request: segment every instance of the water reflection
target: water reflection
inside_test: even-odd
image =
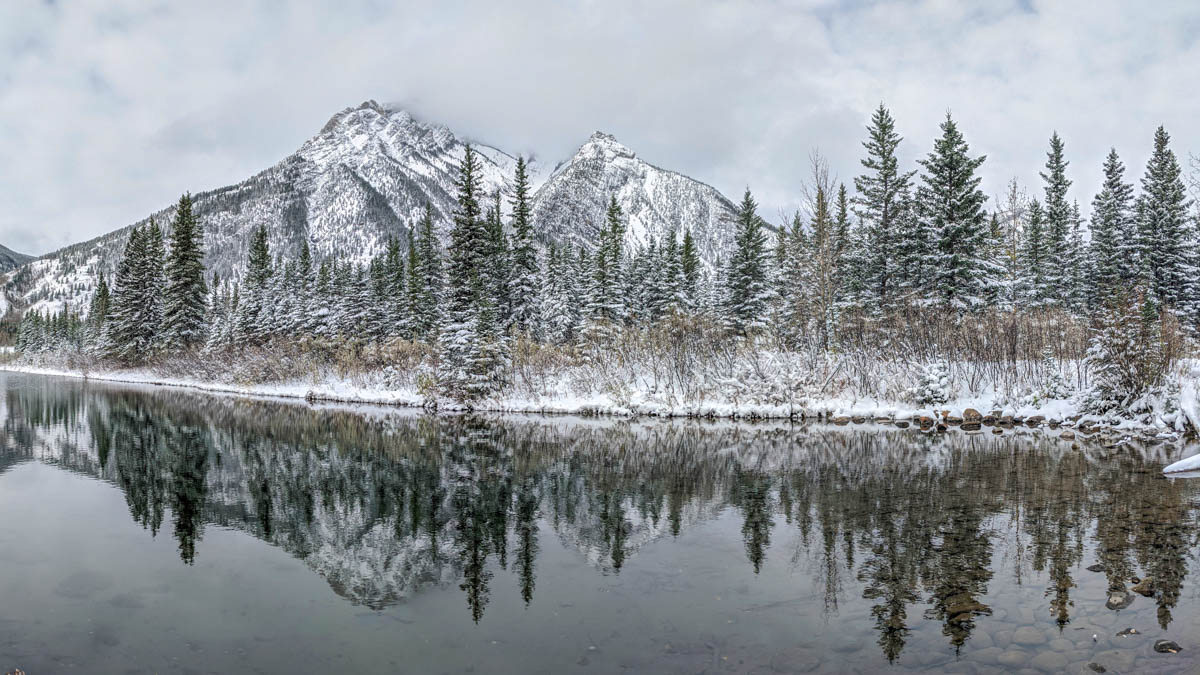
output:
[[[109,481],[122,489],[131,517],[154,535],[169,529],[186,565],[202,556],[205,526],[234,527],[291,553],[324,577],[338,595],[375,609],[387,607],[430,586],[457,586],[474,622],[486,613],[495,573],[515,575],[524,604],[536,603],[541,537],[558,536],[602,574],[615,575],[640,551],[726,513],[737,514],[746,564],[757,575],[771,556],[790,556],[789,564],[809,574],[829,617],[850,594],[868,601],[872,621],[881,653],[891,662],[901,655],[917,622],[931,622],[957,651],[993,613],[988,587],[998,577],[1049,579],[1041,606],[1062,629],[1071,623],[1082,564],[1090,558],[1102,565],[1113,598],[1132,597],[1135,591],[1153,599],[1161,627],[1170,626],[1197,539],[1197,483],[1163,480],[1155,450],[1130,446],[1078,448],[1037,435],[925,435],[911,431],[538,419],[437,418],[413,414],[325,408],[30,378],[8,380],[0,473],[17,463],[35,459]]]

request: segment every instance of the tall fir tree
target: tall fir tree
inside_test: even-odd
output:
[[[1048,296],[1046,268],[1051,262],[1047,253],[1044,216],[1040,201],[1034,198],[1028,205],[1028,221],[1022,241],[1021,256],[1021,269],[1020,296],[1027,307],[1040,307],[1046,305]]]
[[[868,130],[868,139],[862,143],[868,154],[860,163],[867,172],[855,178],[854,182],[858,195],[855,201],[857,212],[868,228],[864,236],[870,243],[862,252],[865,277],[861,280],[865,295],[862,299],[872,311],[882,311],[890,308],[897,291],[897,260],[895,254],[901,238],[902,198],[907,192],[915,171],[900,171],[896,151],[903,138],[895,131],[895,122],[888,109],[882,103],[873,113]]]
[[[700,301],[701,263],[694,237],[689,229],[684,234],[680,252],[680,261],[683,284],[682,292],[686,308],[692,312],[699,311]]]
[[[444,281],[442,261],[436,238],[431,205],[427,201],[423,215],[418,225],[416,240],[419,266],[420,284],[419,302],[414,308],[414,331],[417,338],[429,341],[435,339],[439,331],[441,319],[441,305],[443,301]]]
[[[1193,322],[1200,317],[1189,296],[1194,288],[1197,271],[1194,265],[1194,247],[1196,243],[1192,235],[1188,215],[1189,203],[1182,177],[1182,172],[1174,152],[1169,148],[1170,136],[1161,125],[1155,132],[1153,152],[1148,162],[1142,182],[1142,192],[1138,210],[1139,220],[1138,225],[1140,245],[1142,252],[1142,271],[1148,283],[1150,296],[1160,309],[1168,309],[1188,316]]]
[[[170,251],[166,264],[166,277],[163,345],[166,350],[185,350],[194,348],[202,344],[206,336],[207,290],[204,279],[204,268],[202,246],[203,233],[193,213],[193,199],[186,193],[179,198],[172,227]]]
[[[1106,157],[1103,167],[1104,179],[1101,190],[1092,201],[1091,236],[1090,252],[1092,275],[1090,281],[1090,305],[1094,308],[1100,307],[1119,284],[1129,283],[1136,275],[1137,235],[1132,215],[1133,186],[1123,181],[1125,168],[1114,147]]]
[[[511,317],[514,328],[520,333],[532,333],[538,322],[537,314],[540,304],[538,296],[541,288],[537,252],[534,244],[527,164],[523,158],[518,156],[513,188],[511,224],[513,232],[510,259],[511,264],[509,292],[511,307]]]
[[[622,210],[613,195],[606,210],[606,221],[601,234],[600,241],[593,258],[587,309],[588,321],[585,331],[589,337],[599,339],[610,335],[616,325],[625,318],[622,288],[624,223]]]
[[[1064,142],[1055,131],[1050,140],[1050,147],[1047,153],[1046,172],[1039,173],[1044,183],[1045,198],[1043,203],[1044,213],[1044,243],[1047,259],[1055,262],[1043,269],[1046,281],[1044,302],[1054,306],[1067,308],[1071,299],[1071,253],[1072,211],[1066,195],[1072,182],[1065,176],[1068,163],[1064,157]]]
[[[261,225],[252,232],[249,246],[247,267],[241,291],[234,332],[237,339],[243,341],[259,341],[265,336],[265,321],[268,316],[267,294],[269,281],[273,273],[268,231],[265,225]]]
[[[467,146],[456,179],[457,201],[449,251],[447,283],[447,317],[440,338],[441,354],[439,378],[445,395],[461,402],[470,403],[485,397],[500,378],[498,373],[504,366],[502,337],[496,329],[498,319],[489,283],[489,265],[493,262],[485,258],[492,245],[479,201],[481,194],[479,161],[473,148]]]
[[[757,204],[747,187],[742,201],[737,210],[735,225],[735,249],[728,266],[725,295],[725,317],[728,327],[739,334],[750,334],[764,327],[770,292],[768,277],[766,245],[767,240],[763,222],[757,213]]]
[[[987,157],[970,157],[968,145],[948,113],[945,121],[941,124],[942,136],[935,141],[933,151],[919,163],[925,168],[918,197],[922,214],[937,243],[933,261],[936,293],[943,305],[959,310],[977,309],[984,304],[989,285],[994,284],[999,271],[994,260],[989,260],[986,255],[988,230],[983,205],[987,198],[979,188],[981,179],[976,173]]]

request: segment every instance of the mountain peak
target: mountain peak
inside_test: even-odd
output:
[[[599,155],[611,157],[621,156],[631,158],[636,156],[632,150],[622,144],[612,135],[599,131],[595,131],[580,149],[577,155]]]

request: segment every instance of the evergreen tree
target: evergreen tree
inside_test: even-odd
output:
[[[140,285],[145,319],[142,335],[147,345],[147,352],[161,347],[162,332],[165,313],[164,294],[166,284],[165,269],[165,244],[162,230],[152,218],[145,239],[145,254],[141,261],[142,268],[140,276],[145,281]]]
[[[437,336],[441,320],[440,305],[443,299],[443,289],[444,283],[441,258],[435,235],[431,205],[427,201],[424,213],[418,227],[417,242],[420,282],[419,301],[414,309],[414,318],[415,334],[419,339],[430,340]]]
[[[736,214],[735,252],[729,263],[726,284],[725,315],[728,326],[738,334],[748,334],[764,327],[767,305],[770,294],[766,255],[766,236],[763,223],[757,212],[757,205],[748,188]]]
[[[529,200],[529,186],[526,163],[523,157],[518,157],[514,182],[514,193],[511,201],[513,238],[511,249],[511,278],[509,290],[513,325],[516,330],[526,333],[532,333],[538,321],[540,283],[538,278],[539,268],[536,250],[534,246],[531,207]]]
[[[593,333],[606,331],[624,318],[624,304],[622,300],[622,253],[624,233],[623,213],[614,196],[610,200],[606,213],[606,223],[601,233],[600,243],[592,260],[592,270],[591,289],[587,313],[590,321],[588,331]]]
[[[1136,274],[1135,258],[1137,251],[1135,225],[1132,218],[1132,203],[1133,187],[1123,181],[1124,167],[1115,149],[1110,149],[1103,166],[1104,178],[1101,190],[1093,200],[1090,255],[1092,268],[1091,285],[1091,305],[1098,308],[1118,285],[1130,282]]]
[[[408,235],[407,263],[405,267],[404,292],[405,320],[402,326],[402,334],[406,339],[417,340],[425,337],[420,317],[425,293],[421,271],[421,264],[414,231],[410,229]]]
[[[698,311],[700,303],[700,282],[701,266],[699,254],[697,250],[695,240],[690,230],[684,233],[683,241],[680,252],[680,262],[682,278],[682,293],[686,309],[692,312]]]
[[[1189,206],[1179,164],[1173,151],[1168,147],[1170,137],[1161,125],[1155,132],[1154,149],[1143,178],[1138,223],[1140,245],[1143,253],[1142,268],[1148,282],[1151,299],[1161,307],[1195,315],[1184,307],[1189,299],[1187,295],[1196,277],[1191,248],[1195,243],[1191,236],[1187,210]]]
[[[184,193],[178,202],[173,225],[170,251],[166,266],[166,274],[164,332],[164,347],[169,350],[181,350],[194,348],[201,343],[206,334],[206,288],[204,278],[203,254],[201,250],[202,231],[193,213],[191,195]]]
[[[269,313],[263,310],[267,307],[266,299],[268,284],[273,272],[267,229],[265,225],[260,225],[251,235],[247,269],[241,291],[235,327],[235,334],[238,339],[254,341],[261,340],[265,333],[263,324]]]
[[[111,302],[110,318],[106,323],[104,352],[111,357],[130,364],[138,363],[150,355],[155,346],[161,321],[161,296],[162,284],[161,233],[153,222],[146,229],[133,227],[128,238],[123,256],[118,266]]]
[[[983,205],[987,198],[979,188],[981,178],[975,174],[987,157],[970,157],[968,145],[948,113],[946,119],[941,125],[942,136],[934,142],[934,150],[919,163],[925,168],[919,193],[921,213],[938,243],[933,261],[936,292],[945,306],[961,310],[976,309],[984,303],[990,285],[994,285],[999,274],[995,261],[986,257],[988,232]]]
[[[1043,213],[1040,202],[1033,198],[1028,207],[1028,224],[1026,228],[1021,253],[1022,267],[1021,296],[1029,306],[1036,307],[1045,305],[1048,295],[1046,268],[1051,262],[1048,255],[1046,245]]]
[[[109,316],[111,304],[111,294],[105,275],[101,274],[89,306],[87,326],[86,346],[90,352],[96,352],[102,350],[102,341],[106,324]]]
[[[896,151],[903,138],[895,131],[895,123],[889,111],[881,104],[873,114],[868,130],[869,136],[863,144],[868,156],[860,162],[868,172],[853,179],[858,193],[856,200],[857,212],[869,228],[865,234],[870,244],[861,252],[864,257],[863,266],[866,278],[862,279],[865,295],[864,300],[874,312],[889,308],[895,293],[897,266],[895,252],[901,236],[902,198],[907,192],[915,171],[903,172],[899,170]]]
[[[498,320],[487,274],[492,261],[485,258],[492,246],[479,202],[480,188],[479,164],[473,149],[467,145],[456,182],[458,204],[455,213],[449,253],[447,322],[441,333],[440,379],[445,393],[456,400],[470,402],[485,397],[497,381],[504,365],[502,340],[496,338]]]
[[[1042,269],[1045,276],[1045,302],[1057,306],[1064,307],[1070,304],[1071,287],[1070,276],[1072,269],[1070,236],[1072,231],[1072,211],[1066,197],[1071,181],[1066,178],[1066,169],[1069,164],[1064,158],[1064,144],[1060,136],[1054,131],[1050,140],[1050,148],[1047,153],[1046,172],[1040,174],[1045,184],[1044,219],[1043,232],[1047,260],[1055,262]]]

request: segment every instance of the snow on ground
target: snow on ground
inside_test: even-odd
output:
[[[480,412],[524,413],[746,419],[777,419],[818,418],[840,422],[873,420],[912,421],[928,418],[935,422],[962,417],[967,410],[1009,418],[1018,423],[1081,426],[1091,425],[1121,434],[1171,440],[1181,438],[1186,428],[1200,429],[1197,388],[1200,381],[1200,361],[1187,363],[1181,378],[1178,411],[1154,413],[1139,420],[1084,414],[1077,396],[1064,399],[1047,399],[1019,405],[996,405],[1000,398],[989,387],[980,388],[973,394],[954,397],[942,404],[921,406],[890,400],[844,397],[799,398],[788,404],[749,403],[725,396],[693,403],[654,393],[632,385],[618,395],[594,390],[582,392],[568,377],[551,378],[538,394],[502,395],[485,401],[473,408]],[[447,400],[431,400],[412,386],[388,384],[385,377],[367,374],[346,378],[330,374],[315,379],[257,384],[206,381],[196,378],[165,376],[144,368],[95,372],[22,364],[6,364],[0,368],[21,372],[141,384],[183,387],[242,395],[414,407],[436,407],[440,410],[463,410]]]

